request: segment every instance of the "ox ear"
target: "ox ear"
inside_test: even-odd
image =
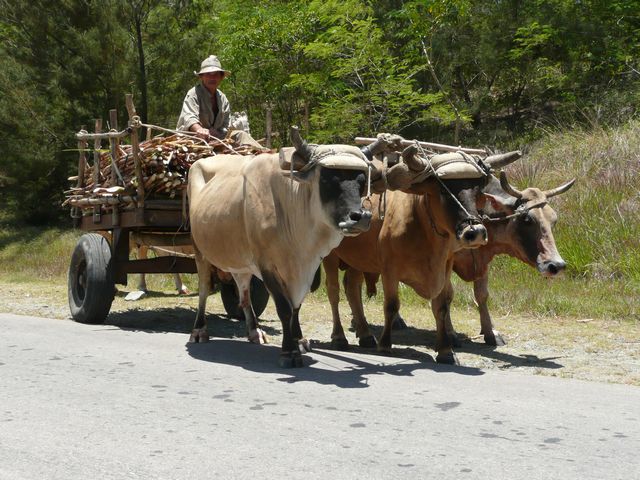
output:
[[[291,169],[291,165],[293,162],[293,169],[298,170],[302,168],[306,165],[306,161],[300,157],[293,147],[282,147],[279,153],[279,164],[281,169],[289,171]]]
[[[296,171],[292,172],[283,170],[281,173],[288,178],[292,178],[296,181],[300,183],[310,183],[312,179],[314,171],[310,170],[305,172],[300,172]]]
[[[490,215],[503,214],[510,215],[515,211],[517,198],[512,197],[508,197],[482,192],[477,198],[477,208],[485,214]]]

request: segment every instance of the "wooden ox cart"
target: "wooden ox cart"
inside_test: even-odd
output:
[[[102,132],[102,120],[96,120],[95,134],[83,130],[77,133],[79,155],[78,176],[70,179],[77,185],[67,192],[66,205],[70,206],[75,226],[86,232],[80,238],[71,256],[68,278],[68,295],[71,314],[75,321],[95,324],[104,322],[110,310],[116,291],[115,284],[127,285],[128,274],[169,273],[198,273],[192,255],[174,254],[147,259],[131,259],[130,254],[132,240],[169,251],[176,247],[192,246],[186,200],[186,176],[189,165],[199,157],[215,154],[217,148],[229,147],[222,141],[213,145],[192,137],[175,135],[168,138],[152,139],[152,129],[167,130],[142,123],[136,114],[131,95],[127,95],[126,102],[129,118],[127,129],[118,132],[116,110],[110,111],[110,131]],[[221,272],[214,274],[214,284],[219,288],[225,310],[230,317],[241,318],[243,314],[239,305],[237,290],[230,275]],[[254,278],[252,284],[252,302],[257,315],[262,313],[270,297],[259,279]],[[93,144],[93,163],[89,163],[87,153],[91,141]],[[148,141],[140,142],[140,131],[145,127]],[[109,144],[109,150],[102,151],[102,143],[105,139]]]

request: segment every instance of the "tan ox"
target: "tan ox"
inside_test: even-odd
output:
[[[307,348],[300,329],[298,314],[301,304],[309,289],[321,260],[347,235],[356,235],[368,229],[371,216],[369,211],[361,208],[361,197],[365,194],[369,165],[358,148],[345,146],[309,146],[299,136],[297,129],[292,129],[292,139],[296,149],[289,161],[296,172],[283,171],[285,153],[242,157],[225,155],[199,160],[190,168],[188,188],[191,230],[195,248],[199,282],[199,305],[190,342],[208,341],[205,308],[210,285],[210,270],[213,266],[231,273],[238,287],[240,303],[246,319],[249,340],[262,343],[267,341],[250,304],[249,285],[252,274],[261,278],[274,300],[282,326],[283,337],[280,366],[302,366],[301,350]]]

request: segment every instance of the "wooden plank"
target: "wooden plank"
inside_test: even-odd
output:
[[[418,141],[419,145],[423,147],[435,150],[452,152],[461,151],[470,154],[487,155],[487,152],[483,149],[476,149],[442,144]],[[359,145],[368,145],[375,142],[377,138],[355,137],[355,143]],[[401,143],[404,147],[415,144],[415,140],[404,140]]]
[[[149,246],[167,247],[188,246],[193,245],[190,233],[175,233],[171,232],[167,233],[157,233],[131,232],[131,238],[134,243]]]
[[[100,140],[114,138],[121,138],[130,135],[130,131],[128,128],[119,132],[106,132],[102,133],[98,132],[94,133],[77,133],[76,136],[77,139],[86,140]]]
[[[93,221],[92,217],[86,216],[81,219],[80,229],[87,231],[106,230],[111,230],[118,227],[127,228],[144,229],[150,231],[187,232],[189,231],[182,217],[182,212],[179,210],[151,210],[147,208],[141,209],[135,209],[120,212],[119,225],[114,225],[110,216],[102,216],[98,222]]]

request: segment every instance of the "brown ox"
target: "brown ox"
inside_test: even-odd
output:
[[[209,341],[205,313],[206,301],[210,288],[210,273],[212,265],[231,273],[237,284],[250,340],[261,343],[267,340],[259,325],[249,300],[249,287],[252,274],[261,278],[274,300],[282,326],[283,337],[280,366],[302,366],[301,349],[306,348],[298,320],[300,306],[309,289],[322,258],[338,245],[345,235],[356,235],[368,229],[371,216],[370,212],[361,208],[361,197],[365,192],[369,165],[358,148],[343,146],[309,146],[299,136],[297,129],[291,129],[295,151],[290,162],[296,173],[281,170],[284,154],[265,154],[241,158],[225,155],[199,160],[190,168],[188,188],[191,228],[199,280],[199,305],[190,342]]]
[[[464,212],[448,193],[444,193],[440,184],[432,178],[415,187],[414,194],[399,192],[388,192],[384,220],[379,219],[377,208],[373,209],[374,220],[369,231],[358,237],[345,239],[324,262],[327,278],[328,294],[334,310],[334,329],[332,335],[332,343],[339,347],[347,344],[339,318],[336,314],[338,290],[337,269],[340,260],[360,271],[381,273],[383,280],[385,325],[379,341],[379,349],[386,351],[391,350],[391,327],[399,310],[398,283],[402,282],[410,286],[420,295],[428,299],[434,299],[446,284],[450,276],[454,252],[466,246],[478,246],[483,243],[475,240],[469,244],[459,227],[476,208],[475,200],[484,179],[446,181],[450,192],[466,200]],[[453,363],[455,359],[451,345],[445,330],[445,317],[437,316],[437,340],[438,362]],[[376,344],[365,323],[356,324],[356,334],[364,341]],[[354,314],[362,306],[351,303]],[[350,302],[355,298],[347,292]],[[486,232],[482,237],[486,243]]]
[[[437,327],[437,361],[443,363],[457,363],[450,340],[446,332],[445,318],[437,303],[437,296],[449,281],[455,252],[462,248],[474,248],[486,243],[487,235],[485,228],[477,223],[477,207],[486,200],[480,189],[486,185],[487,178],[442,180],[435,174],[406,190],[413,193],[393,192],[387,193],[387,208],[383,221],[374,211],[374,222],[370,231],[356,239],[347,239],[323,262],[327,273],[327,287],[333,314],[332,344],[339,348],[346,348],[347,342],[340,322],[338,308],[339,292],[337,274],[340,260],[355,269],[351,272],[382,273],[384,293],[384,328],[378,344],[380,350],[391,351],[391,327],[399,314],[398,283],[402,282],[410,286],[421,296],[431,299]],[[375,340],[368,330],[362,309],[360,291],[362,273],[356,281],[358,286],[357,301],[355,293],[347,292],[355,319],[364,320],[356,323],[356,332],[362,344],[375,345]],[[432,162],[443,157],[423,158],[416,156],[417,148],[408,148],[402,153],[409,170],[418,171],[421,164],[432,168]],[[510,152],[509,154],[492,156],[483,161],[484,168],[499,168],[518,159],[520,152]]]
[[[488,219],[484,222],[489,232],[489,244],[472,251],[462,250],[455,253],[453,269],[459,277],[468,282],[474,281],[474,295],[480,314],[481,331],[487,344],[497,346],[505,345],[504,339],[494,328],[487,306],[489,266],[493,258],[499,254],[508,254],[537,269],[540,274],[546,277],[554,277],[565,269],[566,264],[558,252],[552,230],[557,220],[557,214],[548,204],[548,199],[565,192],[573,185],[575,179],[555,189],[543,191],[537,188],[528,188],[520,192],[511,186],[503,172],[500,179],[500,186],[495,178],[484,191],[491,195],[491,201],[488,205]],[[451,322],[449,306],[453,298],[453,286],[449,283],[439,296],[439,302],[446,304],[446,316],[447,330],[454,344],[460,345]]]
[[[486,200],[484,210],[489,239],[487,244],[476,249],[462,249],[454,253],[453,270],[465,281],[474,281],[474,291],[481,315],[482,332],[488,344],[504,344],[501,336],[494,330],[487,307],[488,289],[488,264],[496,254],[505,253],[537,268],[540,273],[546,276],[554,276],[563,270],[566,264],[558,253],[552,231],[557,218],[555,211],[547,204],[547,199],[566,191],[574,184],[573,180],[555,189],[543,192],[535,188],[529,188],[520,192],[509,185],[506,176],[503,172],[500,182],[493,176],[484,189]],[[363,274],[348,266],[344,279],[346,292],[354,317],[354,324],[363,346],[371,346],[373,338],[369,332],[362,306],[360,294]],[[439,317],[443,317],[447,335],[454,346],[460,345],[451,323],[450,306],[453,296],[453,289],[449,279],[443,289],[433,301],[432,306],[437,322]],[[333,293],[332,308],[335,322],[340,322],[337,306],[337,277],[335,259],[330,266],[332,273],[327,273],[327,288]],[[375,294],[375,283],[379,275],[375,273],[365,273],[368,295]],[[334,285],[329,286],[330,280]]]

